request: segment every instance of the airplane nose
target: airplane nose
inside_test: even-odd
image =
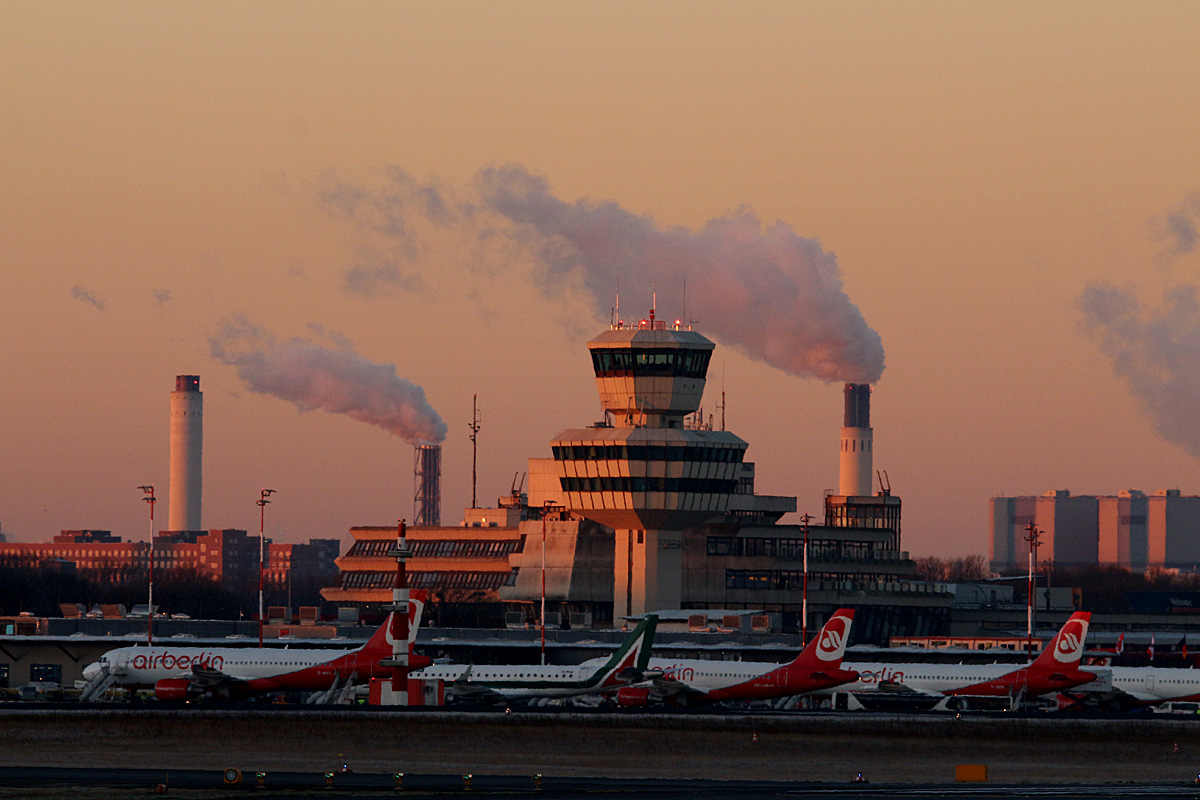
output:
[[[83,668],[82,675],[85,680],[90,681],[94,679],[99,673],[101,669],[99,662],[94,662]]]

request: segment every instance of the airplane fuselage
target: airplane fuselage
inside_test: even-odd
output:
[[[161,680],[192,678],[196,667],[216,671],[246,683],[253,690],[291,689],[316,690],[329,688],[334,680],[354,674],[361,681],[371,677],[384,677],[391,674],[390,669],[380,667],[378,661],[390,654],[323,649],[150,647],[135,646],[109,651],[93,667],[107,664],[122,686],[153,687]],[[85,678],[91,677],[85,669]]]
[[[579,695],[602,690],[601,682],[593,680],[599,667],[591,665],[565,666],[518,665],[514,666],[473,666],[458,664],[435,664],[415,672],[412,677],[422,679],[441,679],[448,685],[460,680],[467,686],[474,684],[492,691],[506,698],[562,697]]]
[[[1053,671],[1031,669],[1029,665],[1015,667],[1010,664],[972,665],[956,664],[855,662],[846,665],[861,673],[858,680],[840,687],[840,691],[857,692],[878,691],[883,684],[885,690],[889,684],[928,694],[943,695],[1010,696],[1022,692],[1028,696],[1037,696],[1066,689],[1092,680],[1094,676],[1082,670],[1068,669]]]
[[[1145,703],[1155,704],[1172,700],[1200,700],[1200,670],[1184,668],[1140,667],[1117,667],[1106,668],[1111,671],[1113,688],[1124,692]]]
[[[816,691],[844,683],[853,677],[834,665],[825,670],[799,670],[786,663],[718,661],[687,659],[652,659],[649,664],[649,670],[662,670],[662,678],[685,684],[690,690],[702,693],[711,701],[765,699]]]

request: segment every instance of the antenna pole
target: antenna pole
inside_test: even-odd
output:
[[[473,419],[469,426],[471,433],[469,437],[473,447],[472,472],[472,508],[477,508],[476,494],[477,472],[477,435],[480,428],[480,418],[477,406],[477,394],[473,394]]]

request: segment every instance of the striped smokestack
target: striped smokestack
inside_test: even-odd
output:
[[[873,483],[872,453],[873,447],[873,434],[870,422],[870,398],[871,388],[869,384],[846,383],[844,389],[844,422],[841,432],[839,483],[839,494],[843,496],[871,496]]]
[[[415,481],[414,504],[415,508],[414,519],[414,527],[440,527],[440,492],[441,458],[442,451],[440,445],[419,445],[415,449],[414,477]]]

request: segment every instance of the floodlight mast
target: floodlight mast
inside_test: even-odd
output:
[[[264,624],[264,584],[265,562],[264,556],[265,544],[264,534],[265,524],[265,506],[271,502],[266,498],[277,491],[272,489],[262,489],[257,504],[260,508],[260,554],[259,571],[258,626],[259,630],[258,643],[259,647],[263,648]]]
[[[153,646],[153,635],[152,631],[154,610],[153,601],[153,577],[154,555],[154,512],[156,500],[155,495],[155,489],[153,485],[138,486],[147,496],[142,499],[149,504],[150,512],[149,566],[148,579],[148,645]]]

